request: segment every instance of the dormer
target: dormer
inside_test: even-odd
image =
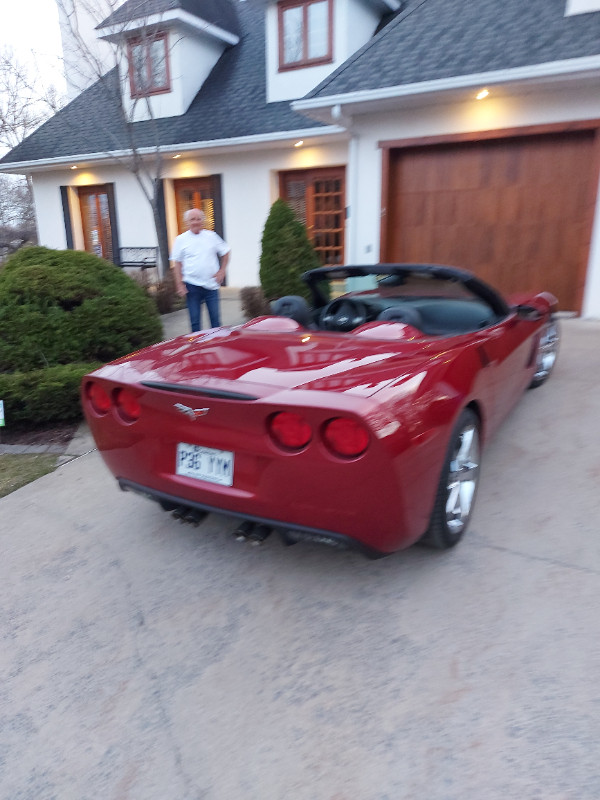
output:
[[[297,99],[306,94],[371,39],[381,21],[383,15],[399,10],[402,0],[267,0],[266,19],[267,98],[269,102]]]
[[[216,4],[210,0],[198,0],[193,4],[194,12],[183,9],[184,1],[158,0],[151,4],[141,3],[137,0],[129,0],[97,27],[99,37],[118,46],[119,55],[119,68],[124,106],[128,119],[136,122],[153,118],[173,117],[184,114],[226,48],[239,42],[237,19],[231,5],[226,2]],[[152,6],[152,13],[140,15],[140,8]]]
[[[600,11],[600,0],[567,0],[565,16],[575,15]]]

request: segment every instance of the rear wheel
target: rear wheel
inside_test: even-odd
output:
[[[557,357],[560,340],[560,332],[558,323],[556,319],[550,318],[542,328],[536,356],[536,368],[532,379],[529,388],[535,388],[543,384],[550,376],[555,365]]]
[[[453,431],[441,475],[434,507],[428,530],[421,540],[424,544],[441,549],[447,549],[458,543],[467,527],[473,509],[480,473],[480,430],[478,417],[471,409],[465,409],[461,414]]]

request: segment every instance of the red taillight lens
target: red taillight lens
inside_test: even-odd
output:
[[[357,457],[363,454],[367,449],[369,442],[369,434],[366,428],[361,424],[353,419],[340,417],[331,420],[327,422],[323,430],[323,439],[330,450],[336,455],[346,457]]]
[[[94,412],[99,415],[105,415],[110,410],[111,404],[111,400],[109,395],[105,389],[100,385],[96,383],[89,383],[86,388],[86,396]]]
[[[140,417],[141,407],[138,399],[132,392],[126,389],[120,389],[116,392],[115,399],[116,410],[119,416],[122,420],[128,423],[134,422]]]
[[[269,423],[269,431],[275,443],[285,448],[297,450],[305,447],[311,441],[312,435],[312,431],[308,422],[299,414],[292,412],[279,412],[271,417]]]

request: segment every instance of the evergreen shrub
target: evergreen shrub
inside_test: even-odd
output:
[[[289,205],[279,198],[272,206],[264,228],[262,239],[262,250],[260,262],[260,282],[266,300],[271,301],[286,295],[298,295],[310,300],[308,287],[301,279],[302,273],[319,266],[318,257],[308,237],[305,226],[297,219]]]
[[[80,394],[80,386],[83,376],[102,365],[98,362],[85,364],[78,363],[56,366],[45,369],[26,372],[0,373],[0,397],[4,402],[6,425],[11,428],[35,427],[50,423],[75,421],[81,418]]]
[[[114,265],[86,252],[66,250],[58,251],[40,247],[25,247],[9,258],[0,273],[0,398],[5,400],[7,419],[38,425],[51,421],[76,419],[81,415],[78,394],[78,382],[85,373],[94,367],[160,340],[163,328],[155,304],[135,282]]]
[[[140,287],[116,266],[89,253],[78,251],[55,251],[40,246],[22,249],[8,259],[0,275],[0,372],[26,371],[75,362],[105,362],[160,340],[163,328],[155,305]]]

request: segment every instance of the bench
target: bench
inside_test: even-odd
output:
[[[144,270],[157,267],[158,251],[158,247],[124,247],[119,249],[119,262],[121,267],[135,267]]]

